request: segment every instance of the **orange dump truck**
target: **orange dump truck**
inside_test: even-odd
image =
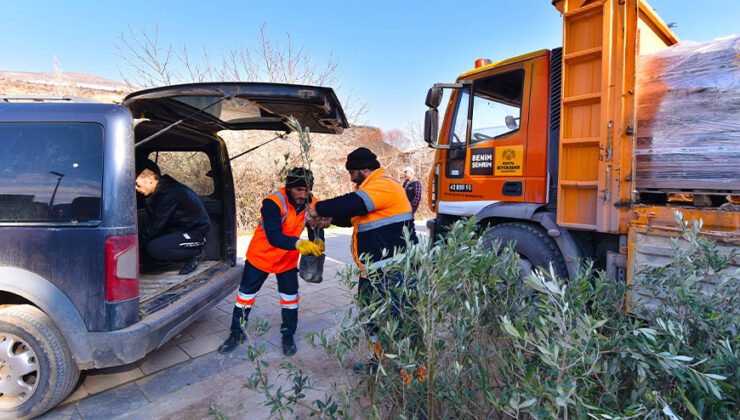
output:
[[[434,85],[428,93],[424,140],[437,149],[429,184],[430,206],[437,216],[427,224],[437,234],[458,218],[475,216],[484,235],[507,242],[515,240],[523,268],[551,265],[558,275],[573,275],[579,262],[589,257],[614,277],[628,281],[636,270],[666,264],[671,255],[671,239],[681,233],[674,219],[674,210],[681,210],[687,220],[703,219],[705,234],[717,240],[721,247],[740,247],[740,203],[734,202],[740,193],[740,115],[737,110],[738,88],[737,37],[719,46],[714,56],[699,48],[681,50],[676,37],[644,0],[560,0],[552,3],[563,16],[563,48],[542,50],[494,63],[483,59],[476,61],[475,68],[460,75],[455,83]],[[721,84],[717,86],[687,87],[687,83]],[[710,59],[730,61],[727,66],[713,64]],[[720,106],[728,97],[735,108]],[[437,109],[448,99],[442,118]]]

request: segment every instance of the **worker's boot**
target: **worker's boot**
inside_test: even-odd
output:
[[[245,337],[242,332],[234,332],[232,331],[230,335],[225,342],[221,344],[218,349],[218,353],[222,354],[226,354],[231,352],[237,348],[243,341],[244,343]]]
[[[281,325],[280,331],[282,335],[282,351],[285,356],[293,356],[297,351],[296,345],[293,337],[296,329],[298,318],[298,310],[294,309],[282,308],[281,312],[283,321]]]
[[[240,344],[245,341],[245,332],[248,319],[251,308],[240,308],[235,306],[232,313],[231,333],[225,342],[218,348],[218,352],[221,354],[229,353],[235,349]]]
[[[282,336],[282,351],[285,356],[291,356],[297,353],[297,348],[292,335],[290,336]]]

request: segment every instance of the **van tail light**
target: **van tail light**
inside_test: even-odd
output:
[[[139,296],[139,289],[138,238],[136,234],[129,235],[111,236],[106,238],[105,247],[105,293],[107,302],[116,302],[134,298]]]

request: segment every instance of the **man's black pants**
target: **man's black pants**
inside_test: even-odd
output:
[[[246,322],[252,307],[255,302],[257,293],[261,288],[269,274],[253,266],[249,261],[245,261],[245,265],[241,282],[237,292],[236,301],[232,316],[231,333],[241,333],[241,318]],[[297,267],[284,272],[276,274],[281,307],[282,323],[280,330],[283,336],[293,336],[296,330],[298,319],[298,301],[299,303]]]
[[[163,261],[181,261],[198,255],[205,243],[205,238],[199,231],[193,232],[174,232],[153,239],[146,244],[142,244],[145,248],[147,257],[151,259]]]

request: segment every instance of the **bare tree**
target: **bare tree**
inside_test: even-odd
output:
[[[417,148],[424,148],[429,147],[424,140],[424,131],[422,122],[417,121],[415,122],[410,122],[407,126],[405,133],[406,137],[409,141],[410,147]]]
[[[118,53],[122,78],[132,87],[151,87],[179,83],[221,81],[256,81],[331,86],[339,91],[343,91],[338,84],[338,64],[332,54],[318,65],[308,49],[297,45],[288,33],[285,38],[276,39],[270,36],[263,23],[257,30],[253,46],[240,46],[224,51],[215,51],[204,46],[199,49],[184,45],[171,45],[161,42],[157,27],[153,31],[128,29],[121,37]],[[307,165],[304,147],[299,134],[292,134],[284,139],[254,151],[246,158],[240,158],[232,162],[237,206],[237,222],[240,230],[248,230],[259,220],[259,211],[263,197],[283,185],[286,168]],[[383,143],[380,130],[353,128],[338,137],[311,134],[316,157],[321,157],[320,170],[316,171],[315,193],[322,197],[329,197],[352,191],[344,166],[345,155],[359,144],[369,145],[381,156],[389,156],[384,162],[394,164],[399,151]],[[265,142],[265,136],[274,137],[275,133],[255,132],[231,132],[222,134],[228,148],[235,151],[234,155]],[[344,94],[343,103],[348,119],[354,123],[367,112],[367,106],[352,96],[351,91]]]
[[[120,37],[120,43],[117,47],[122,66],[120,68],[121,78],[132,87],[150,87],[181,83],[217,81],[261,81],[298,84],[331,86],[339,90],[338,75],[338,65],[332,53],[320,67],[314,63],[311,52],[304,47],[295,44],[290,34],[286,34],[285,40],[281,41],[269,35],[266,24],[262,23],[257,31],[255,43],[256,47],[239,46],[213,56],[204,45],[195,56],[185,44],[177,48],[170,45],[162,45],[159,40],[159,31],[156,26],[152,32],[142,29],[136,31],[130,27]],[[354,123],[367,113],[367,105],[354,98],[350,89],[343,102],[348,119]]]
[[[406,133],[398,129],[391,129],[383,133],[383,140],[390,145],[402,151],[407,148],[408,143]]]
[[[159,44],[159,28],[155,26],[153,34],[143,29],[136,31],[129,26],[128,31],[120,34],[121,44],[117,45],[118,54],[128,71],[121,70],[122,79],[132,88],[139,86],[146,87],[169,85],[179,79],[171,63],[173,55],[173,49],[171,45],[163,47]]]
[[[432,169],[432,165],[434,154],[434,150],[430,148],[424,143],[423,138],[422,129],[420,124],[409,124],[408,128],[404,131],[397,129],[390,130],[383,133],[383,141],[394,148],[397,152],[389,154],[386,158],[384,162],[388,171],[393,174],[399,179],[403,179],[403,172],[406,167],[412,167],[418,179],[425,185]],[[426,205],[421,205],[418,211],[417,215],[424,218],[433,216]],[[427,189],[423,189],[425,196]],[[426,198],[422,200],[426,204]]]

